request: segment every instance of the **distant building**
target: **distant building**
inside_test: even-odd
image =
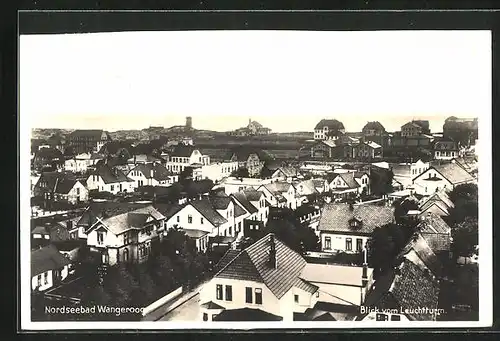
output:
[[[390,165],[390,169],[392,170],[395,180],[402,184],[405,189],[411,186],[414,178],[422,173],[427,170],[431,165],[427,162],[423,162],[422,160],[418,160],[418,161],[411,163],[394,164]]]
[[[343,123],[335,119],[323,119],[315,126],[314,133],[314,139],[317,140],[335,139],[337,137],[345,133],[345,129]]]
[[[409,137],[418,136],[424,134],[430,134],[429,121],[425,120],[412,120],[412,121],[405,124],[401,127],[401,136],[405,137]]]
[[[242,146],[233,150],[227,155],[226,159],[232,162],[238,162],[240,168],[247,168],[250,178],[259,175],[264,166],[263,153],[249,148],[246,148]]]
[[[67,139],[67,143],[72,149],[75,154],[78,154],[92,152],[96,152],[100,150],[107,142],[111,141],[111,137],[107,131],[101,130],[76,130],[68,135]]]
[[[53,148],[42,148],[35,152],[33,160],[32,159],[33,168],[37,170],[47,170],[51,171],[62,170],[64,163],[64,157],[60,150]]]
[[[474,145],[476,140],[478,139],[478,118],[458,118],[453,116],[446,119],[443,128],[443,136],[450,138],[454,140],[462,146]]]
[[[115,167],[111,167],[107,165],[102,165],[95,170],[87,179],[87,188],[90,190],[96,190],[100,192],[108,192],[113,194],[129,192],[133,192],[135,182],[131,179],[126,176],[123,172],[119,170]]]
[[[197,149],[191,145],[178,144],[169,155],[169,159],[166,166],[168,170],[176,174],[178,174],[185,170],[188,167],[196,168],[200,168],[205,165],[210,165],[210,158],[208,155],[204,155]]]
[[[365,137],[382,136],[386,134],[386,131],[384,127],[380,122],[376,121],[370,121],[363,127],[362,132],[363,136]]]
[[[432,145],[433,147],[434,159],[439,160],[451,160],[459,156],[459,149],[457,143],[453,139],[449,138],[440,138],[433,141]]]
[[[239,128],[232,132],[231,135],[240,136],[252,136],[267,135],[271,133],[271,129],[265,127],[257,121],[253,121],[249,118],[249,124],[245,127]]]

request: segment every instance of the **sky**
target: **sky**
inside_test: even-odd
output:
[[[367,121],[379,120],[389,132],[399,130],[401,125],[412,119],[429,119],[432,132],[441,131],[446,116],[479,117],[491,114],[491,36],[489,31],[383,31],[359,32],[321,31],[171,31],[167,32],[129,32],[20,36],[19,90],[20,116],[33,128],[102,129],[112,131],[184,124],[186,116],[192,116],[194,128],[226,131],[245,126],[250,118],[277,132],[312,131],[321,118],[334,118],[342,121],[347,131],[360,131]]]

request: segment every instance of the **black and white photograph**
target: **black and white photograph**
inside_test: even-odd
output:
[[[255,328],[329,328],[443,326],[484,326],[492,320],[491,116],[492,94],[491,32],[479,30],[413,31],[174,30],[41,34],[19,34],[20,177],[21,207],[20,241],[22,325],[28,329],[223,329],[244,326]]]

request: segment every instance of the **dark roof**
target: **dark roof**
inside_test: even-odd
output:
[[[251,214],[257,212],[258,212],[258,210],[248,199],[243,191],[239,191],[241,192],[233,193],[232,195],[235,199],[237,202],[241,204],[243,208]]]
[[[414,312],[416,307],[433,309],[437,308],[439,293],[439,282],[432,276],[407,259],[403,259],[400,265],[394,269],[388,272],[376,281],[366,298],[364,305],[368,307],[372,307],[376,306],[380,309],[393,308],[412,309]],[[432,314],[425,313],[410,313],[406,316],[411,320],[421,320],[419,321],[433,320]]]
[[[344,173],[340,173],[334,178],[339,177],[347,184],[347,185],[350,189],[354,189],[360,187],[360,186],[356,181],[353,172],[348,172]]]
[[[132,182],[133,180],[127,177],[123,172],[116,168],[112,168],[107,165],[102,165],[96,170],[96,174],[99,175],[106,184],[112,183],[123,182]]]
[[[159,220],[164,219],[164,216],[152,206],[150,205],[145,207],[136,209],[135,210],[107,217],[101,219],[103,225],[107,227],[113,234],[118,235],[126,231],[133,229],[140,229],[144,228],[148,221],[148,219],[153,218],[153,220]]]
[[[223,268],[237,256],[238,256],[241,251],[239,250],[229,249],[222,257],[216,265],[215,268],[217,273],[219,271]]]
[[[182,190],[192,195],[205,194],[210,192],[214,186],[214,182],[208,179],[202,179],[204,180],[194,181],[187,181],[184,185]]]
[[[227,209],[229,205],[232,201],[232,199],[228,196],[215,195],[210,197],[209,200],[212,204],[213,207],[217,210],[223,210]]]
[[[458,165],[454,163],[446,163],[448,164],[443,164],[430,167],[433,168],[441,174],[448,180],[453,184],[458,184],[475,181],[474,180],[473,176]]]
[[[33,228],[31,232],[32,234],[36,234],[49,235],[50,234],[47,229],[46,226],[37,225],[34,229]]]
[[[66,265],[70,264],[70,261],[58,251],[54,245],[48,245],[48,246],[35,250],[31,251],[31,276],[33,277],[45,272],[49,270],[54,270],[63,268]]]
[[[380,206],[370,204],[354,205],[351,211],[349,204],[341,203],[331,203],[325,205],[322,211],[318,228],[320,231],[345,232],[367,234],[371,234],[375,228],[391,223],[394,219],[394,207]],[[357,227],[350,227],[349,222],[353,219],[358,220],[361,224]]]
[[[330,129],[328,130],[337,130],[344,129],[344,127],[343,123],[335,119],[323,119],[315,125],[315,129],[321,129],[325,126],[326,126]]]
[[[99,152],[100,153],[117,154],[119,150],[124,149],[128,151],[128,153],[132,153],[132,152],[134,148],[133,148],[131,143],[127,141],[110,141],[103,145]]]
[[[212,301],[211,301],[201,304],[201,307],[206,309],[213,310],[220,310],[225,309],[225,308]]]
[[[56,186],[59,186],[59,182],[65,182],[62,188],[64,189],[65,187],[70,185],[72,181],[77,179],[71,174],[60,172],[45,172],[41,174],[41,175],[36,185],[38,188],[44,181],[47,185],[47,189],[51,191],[56,190]],[[57,193],[62,193],[61,191]]]
[[[200,200],[194,200],[189,203],[194,208],[208,220],[211,224],[215,226],[219,226],[227,222],[227,220],[219,214],[208,199],[204,199]]]
[[[181,231],[185,233],[186,235],[187,236],[191,238],[196,239],[200,238],[208,234],[208,232],[202,230],[192,229],[179,229],[179,231]]]
[[[242,280],[246,280],[264,283],[277,298],[280,298],[302,279],[298,278],[306,264],[306,262],[302,256],[284,244],[272,234],[267,235],[245,249],[214,276],[214,277]],[[276,269],[268,264],[268,252],[270,248],[271,237],[274,239],[277,264]]]
[[[133,211],[137,209],[145,207],[150,206],[150,204],[144,204],[121,202],[92,202],[83,213],[77,223],[78,226],[85,226],[89,227],[97,221],[97,217],[103,218],[118,215],[127,212]]]
[[[100,140],[103,132],[105,131],[101,130],[76,130],[72,132],[71,131],[70,136],[71,138],[82,137],[91,138],[96,140]],[[109,133],[105,132],[108,136],[109,139]]]
[[[376,130],[385,131],[385,129],[383,125],[378,121],[370,121],[366,123],[362,130],[362,131],[369,130]]]
[[[282,321],[283,319],[282,317],[269,313],[259,309],[245,308],[240,309],[224,310],[213,319],[215,321]]]
[[[64,194],[68,194],[75,185],[79,181],[75,179],[67,179],[63,178],[59,180],[56,180],[56,184],[54,192],[57,193]]]
[[[155,208],[165,216],[167,220],[169,219],[187,205],[183,204],[185,205],[171,204],[155,204]]]
[[[239,217],[246,214],[247,212],[243,207],[243,206],[239,204],[236,200],[232,199],[234,204],[234,217]]]
[[[450,226],[438,215],[431,212],[424,213],[420,217],[420,222],[417,226],[417,229],[422,232],[428,233],[445,234],[450,234],[451,230]]]
[[[190,145],[178,144],[180,145],[175,146],[171,154],[171,156],[176,157],[190,157],[195,149],[196,149],[194,146]]]
[[[135,167],[130,171],[140,171],[147,179],[152,178],[158,181],[167,180],[168,180],[170,175],[171,177],[173,173],[169,171],[166,167],[162,165],[157,163],[153,165],[152,163],[147,163],[149,164],[140,164]],[[151,174],[152,170],[153,172],[152,177]]]
[[[62,152],[57,149],[53,148],[43,148],[38,150],[35,154],[35,158],[41,158],[45,159],[56,160],[57,159],[62,161],[64,157],[62,153]]]
[[[425,267],[425,268],[421,267],[423,271],[426,268],[432,272],[435,276],[440,277],[442,273],[442,265],[436,255],[423,237],[419,233],[415,233],[412,237],[402,250],[400,253],[398,258],[407,256],[412,250],[414,251]],[[409,257],[408,259],[413,262],[418,266],[420,266],[419,262]]]

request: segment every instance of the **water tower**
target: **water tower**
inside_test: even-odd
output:
[[[187,118],[186,116],[186,122],[185,126],[187,130],[191,130],[192,128],[192,117],[188,116]]]

